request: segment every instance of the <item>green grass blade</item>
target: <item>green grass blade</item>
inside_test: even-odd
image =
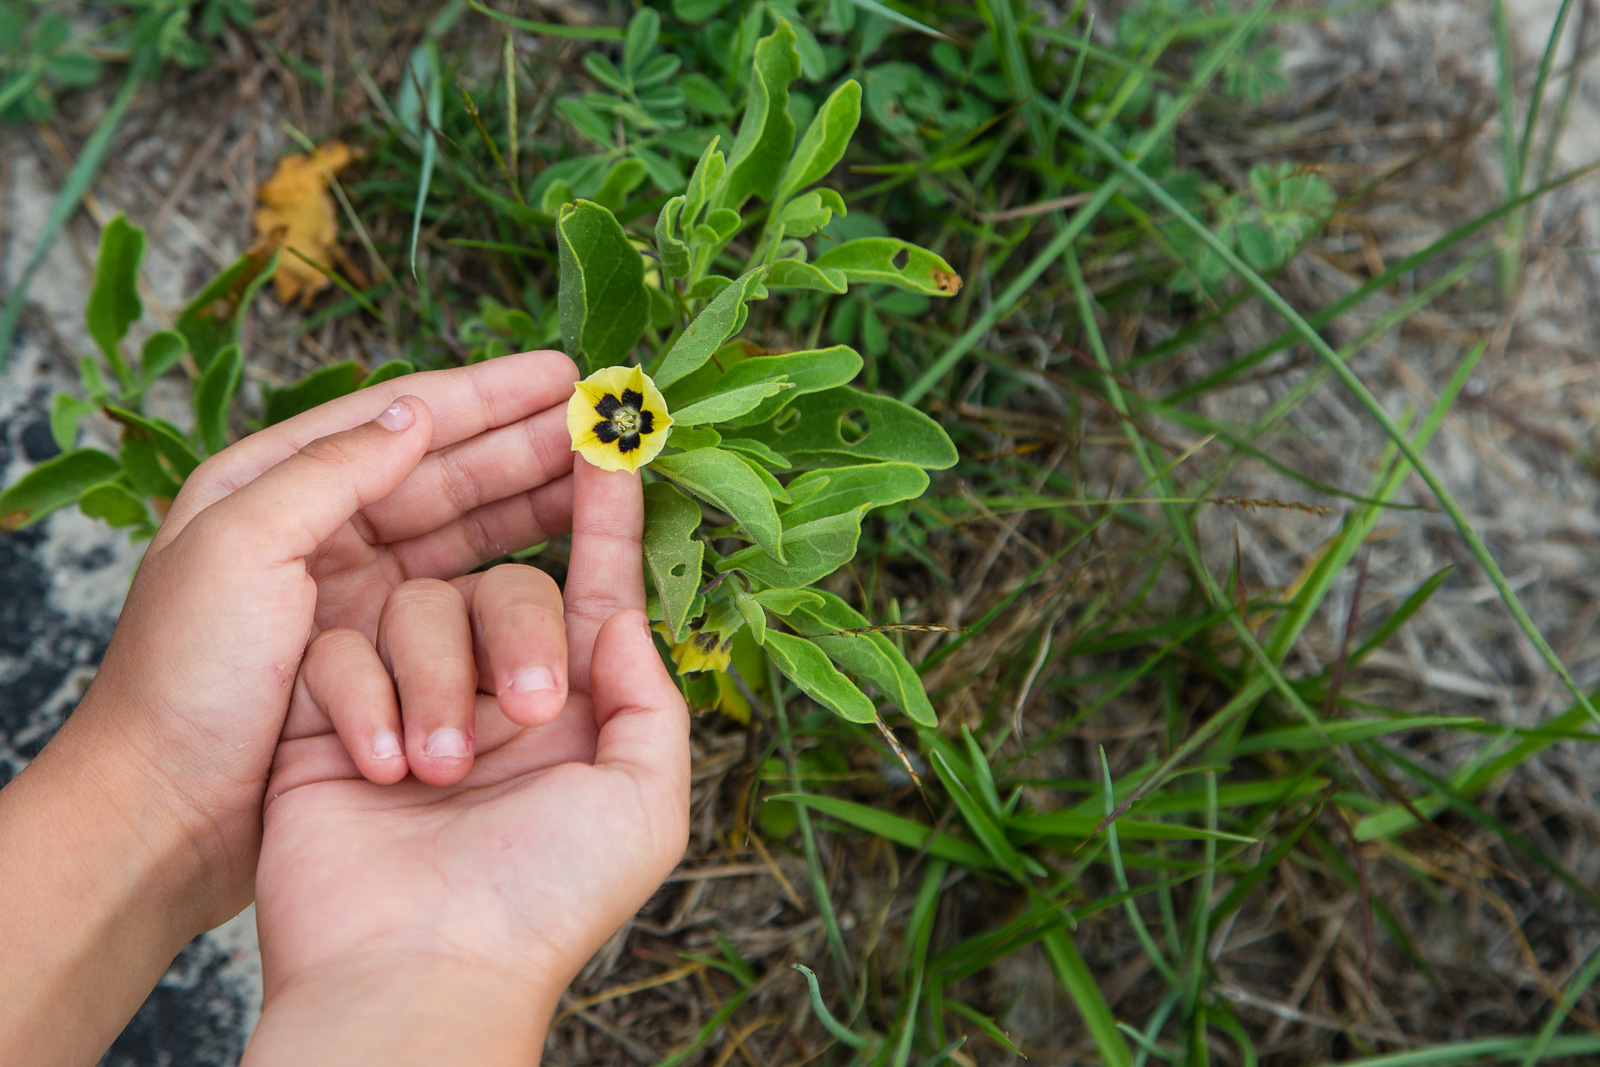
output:
[[[40,233],[39,239],[28,258],[0,313],[0,370],[5,366],[15,331],[25,307],[30,286],[60,231],[76,210],[99,174],[109,150],[112,138],[132,102],[137,90],[160,62],[153,48],[146,48],[136,53],[113,100],[99,120],[71,168]]]
[[[1057,982],[1077,1008],[1098,1049],[1104,1067],[1131,1067],[1131,1054],[1095,978],[1065,930],[1057,929],[1045,935],[1042,942]]]
[[[1281,295],[1231,249],[1148,176],[1084,123],[1067,114],[1062,124],[1097,152],[1189,228],[1283,319],[1291,325],[1330,368],[1371,417],[1402,452],[1454,523],[1458,532],[1489,577],[1518,626],[1590,717],[1600,724],[1600,715],[1528,614],[1504,574],[1457,501],[1418,450],[1375,397],[1332,348]]]

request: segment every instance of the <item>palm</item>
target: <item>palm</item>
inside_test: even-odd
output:
[[[681,855],[687,822],[687,735],[682,702],[660,662],[646,628],[638,537],[643,517],[638,479],[581,466],[575,473],[572,556],[564,604],[555,600],[556,631],[522,646],[565,644],[567,699],[550,720],[534,726],[507,716],[500,697],[479,692],[470,711],[473,757],[463,776],[441,785],[432,768],[411,763],[412,774],[391,785],[376,784],[351,756],[348,703],[331,698],[340,677],[319,695],[312,647],[272,768],[257,881],[258,916],[268,990],[375,946],[460,955],[479,963],[509,968],[536,965],[546,974],[571,973],[641,904]],[[336,538],[310,567],[318,582],[317,626],[355,628],[389,652],[388,669],[398,680],[409,755],[415,755],[412,720],[435,709],[407,694],[406,674],[437,667],[436,631],[409,658],[387,632],[400,629],[382,599],[398,585],[382,550]],[[503,573],[528,568],[499,568],[451,581],[474,613],[474,646],[461,654],[476,665],[479,688],[494,690],[497,620],[513,631],[534,602],[487,607]]]

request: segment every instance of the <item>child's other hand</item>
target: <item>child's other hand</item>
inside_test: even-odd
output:
[[[512,564],[447,583],[410,583],[393,590],[373,632],[325,631],[311,646],[272,771],[257,887],[267,1005],[246,1063],[302,1063],[307,1046],[321,1050],[316,1062],[535,1062],[556,999],[583,963],[644,902],[681,857],[687,836],[689,761],[687,709],[656,652],[645,617],[640,541],[644,508],[638,475],[602,472],[579,460],[574,471],[572,553],[564,599],[547,575]],[[470,737],[472,757],[442,761],[425,753],[440,729]],[[376,755],[379,739],[402,734],[403,753]],[[517,679],[542,681],[546,671],[555,687],[517,691]]]
[[[571,457],[562,409],[576,375],[572,363],[557,353],[532,353],[460,369],[412,375],[342,398],[249,437],[207,461],[189,478],[144,558],[102,667],[60,740],[61,760],[98,755],[147,777],[160,806],[158,824],[190,842],[202,899],[182,902],[200,930],[223,920],[250,902],[260,837],[263,793],[307,642],[323,629],[344,628],[375,637],[389,594],[409,581],[453,578],[500,554],[565,533],[571,517]]]

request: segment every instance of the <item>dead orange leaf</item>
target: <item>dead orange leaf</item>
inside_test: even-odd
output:
[[[319,147],[314,154],[296,153],[283,158],[271,178],[257,191],[261,206],[253,217],[258,246],[284,247],[324,266],[339,258],[336,205],[328,187],[334,175],[360,155],[342,142],[334,141]],[[298,298],[304,308],[315,294],[330,284],[325,275],[289,251],[281,259],[274,277],[275,294],[285,304]]]

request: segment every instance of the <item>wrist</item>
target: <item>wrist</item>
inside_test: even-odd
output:
[[[330,963],[277,984],[269,972],[262,1014],[241,1067],[263,1067],[382,1062],[393,1067],[471,1062],[476,1067],[527,1067],[538,1064],[548,1026],[565,984],[508,972],[476,960],[425,956],[398,950],[376,950],[356,958]]]
[[[137,761],[85,725],[70,722],[0,796],[0,914],[6,915],[6,951],[0,954],[0,1060],[7,1062],[90,1062],[108,1047],[184,944],[210,924],[204,864],[173,813],[171,801]]]

